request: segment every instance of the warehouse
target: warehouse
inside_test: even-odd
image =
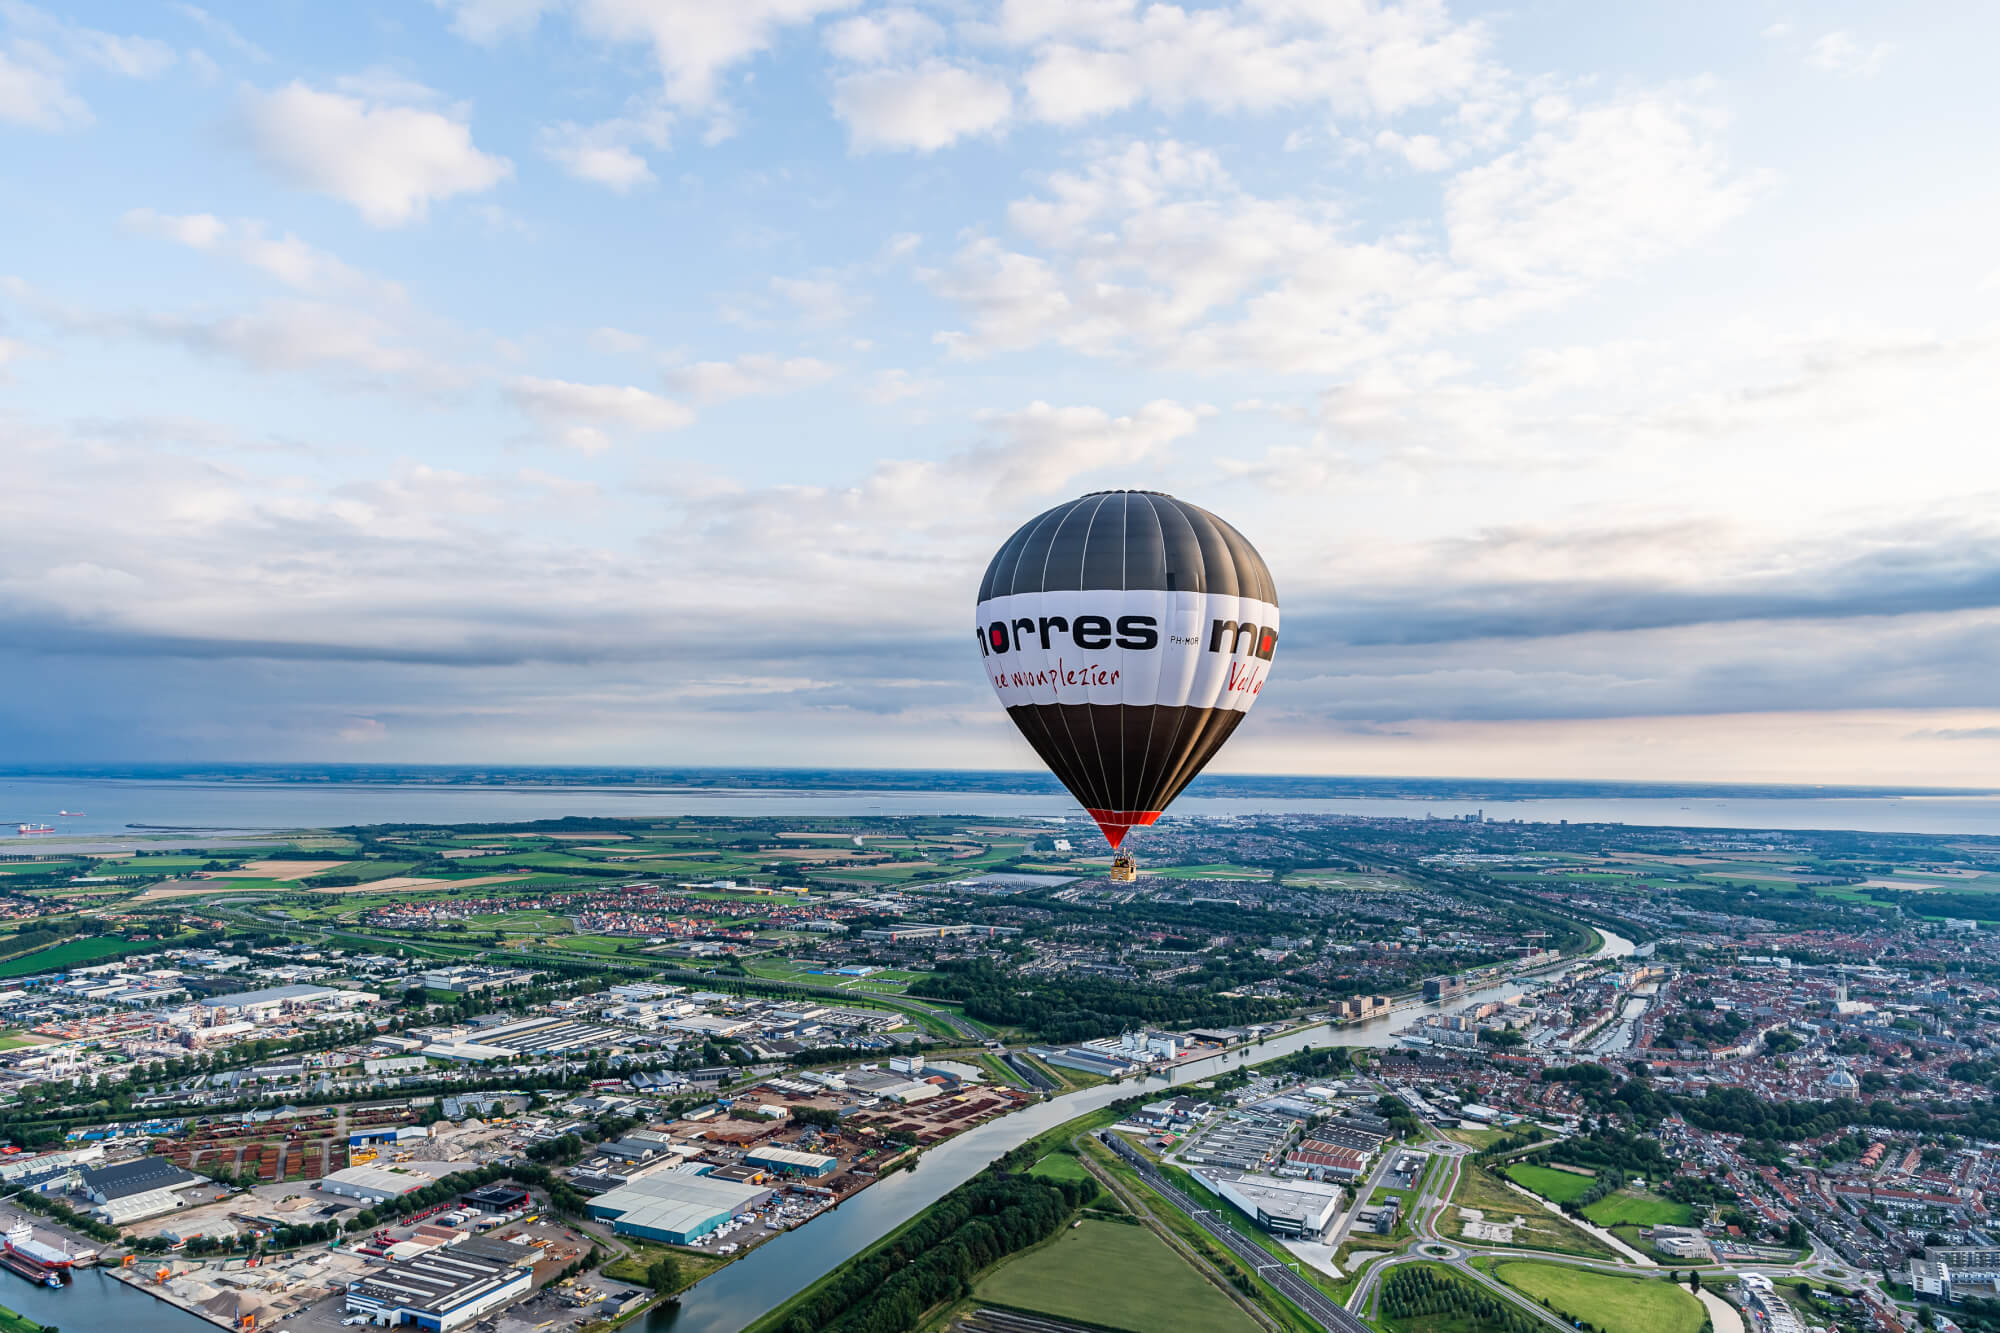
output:
[[[257,990],[213,996],[199,1000],[200,1006],[250,1020],[265,1019],[286,1011],[325,1008],[344,1009],[376,1004],[380,997],[372,992],[310,985],[287,985]]]
[[[614,1232],[675,1244],[687,1244],[719,1228],[737,1213],[755,1208],[770,1197],[770,1189],[672,1170],[638,1178],[589,1201],[586,1208],[593,1218],[611,1221]]]
[[[184,1170],[163,1157],[149,1156],[110,1166],[83,1169],[79,1174],[82,1189],[92,1199],[94,1216],[110,1225],[119,1226],[174,1211],[184,1203],[175,1191],[208,1183],[202,1178]]]
[[[410,1324],[439,1333],[447,1333],[528,1292],[531,1285],[530,1263],[536,1252],[502,1244],[473,1240],[448,1248],[439,1248],[376,1271],[349,1284],[346,1311],[382,1326]]]
[[[744,1163],[748,1165],[788,1175],[820,1178],[833,1172],[839,1164],[835,1157],[776,1147],[766,1147],[752,1150],[744,1156]]]
[[[1195,1180],[1250,1215],[1263,1229],[1282,1236],[1317,1238],[1332,1220],[1342,1195],[1340,1187],[1204,1167],[1191,1172]]]
[[[431,1183],[430,1176],[366,1166],[346,1168],[329,1174],[319,1182],[318,1188],[325,1193],[364,1200],[372,1204],[413,1192]]]

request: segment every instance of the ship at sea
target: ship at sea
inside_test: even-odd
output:
[[[77,1258],[66,1250],[37,1239],[32,1224],[24,1220],[13,1224],[5,1233],[4,1248],[0,1248],[0,1264],[33,1282],[52,1287],[62,1287]]]
[[[38,833],[49,833],[54,831],[54,826],[45,824],[38,825],[29,823],[18,824],[17,831],[18,835],[26,835]]]

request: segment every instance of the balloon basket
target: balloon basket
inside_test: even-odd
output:
[[[1114,858],[1109,873],[1109,880],[1126,883],[1135,882],[1138,877],[1136,862],[1131,856],[1120,855]]]

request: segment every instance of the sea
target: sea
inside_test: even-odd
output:
[[[267,831],[391,823],[503,823],[567,817],[747,816],[751,817],[949,815],[1029,820],[1081,817],[1072,798],[1039,775],[755,770],[363,769],[275,766],[75,772],[0,770],[0,844],[122,845],[187,837],[190,844]],[[1382,779],[1203,777],[1175,804],[1168,818],[1308,814],[1394,818],[1686,827],[1745,830],[1835,830],[2000,836],[2000,792],[1819,788],[1636,787]],[[51,826],[52,833],[17,833],[22,824]]]

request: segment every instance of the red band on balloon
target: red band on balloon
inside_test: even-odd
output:
[[[1087,809],[1087,813],[1098,823],[1103,834],[1114,849],[1120,846],[1124,837],[1131,827],[1154,824],[1162,812],[1158,810],[1134,810],[1120,811],[1097,809]]]

